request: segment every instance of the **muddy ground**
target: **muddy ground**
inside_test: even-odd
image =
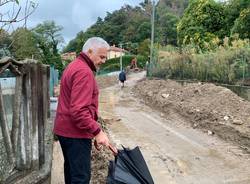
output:
[[[113,160],[115,158],[114,157],[110,151],[111,150],[105,149],[100,150],[102,151],[98,151],[94,148],[94,144],[93,146],[92,153],[92,169],[91,184],[106,184],[106,179],[108,174],[108,170],[109,160]],[[117,76],[97,76],[97,82],[99,86],[100,90],[111,86],[117,83],[118,83],[118,81]],[[100,117],[99,119],[99,123],[102,124],[103,129],[106,133],[107,132],[107,128],[106,126],[107,122]]]
[[[93,146],[92,153],[92,164],[91,168],[92,168],[91,184],[106,184],[106,180],[108,173],[108,169],[109,161],[114,159],[114,157],[111,152],[111,151],[106,148],[104,148],[100,151],[97,151],[94,147],[94,145],[91,146]],[[107,126],[107,122],[101,118],[99,118],[98,122],[102,125],[102,129],[106,132],[108,132],[107,129],[106,124]]]
[[[104,184],[106,183],[106,179],[108,174],[108,170],[109,160],[113,160],[115,158],[114,157],[110,151],[111,150],[106,149],[100,150],[102,151],[97,151],[93,145],[92,154],[92,175],[91,184]],[[97,76],[97,82],[99,86],[100,90],[111,86],[117,83],[118,83],[118,81],[117,76]],[[99,123],[101,123],[104,130],[107,132],[107,128],[106,126],[107,122],[100,117],[99,119]]]
[[[147,126],[143,125],[146,122],[151,123],[149,130],[153,129],[154,123],[151,119],[143,119],[145,115],[156,115],[147,110],[147,113],[142,113],[142,117],[137,117],[134,113],[139,113],[139,110],[133,110],[132,107],[138,106],[138,109],[144,109],[144,103],[153,109],[159,111],[161,118],[171,121],[171,119],[173,124],[183,122],[187,127],[200,128],[209,136],[204,139],[217,135],[227,141],[232,141],[246,150],[250,149],[250,102],[241,98],[226,88],[213,85],[214,84],[188,84],[182,85],[176,82],[169,80],[143,80],[137,83],[131,92],[129,85],[122,90],[117,86],[105,91],[104,88],[117,84],[118,82],[116,77],[97,78],[101,89],[100,112],[104,119],[100,119],[103,125],[109,127],[111,132],[113,132],[112,139],[116,138],[116,146],[120,142],[126,145],[136,145],[141,141],[136,140],[141,136],[146,142],[141,142],[140,146],[145,155],[152,172],[158,184],[162,180],[174,178],[175,183],[198,183],[196,182],[190,182],[192,177],[200,179],[199,176],[206,173],[216,178],[217,169],[226,169],[225,173],[238,173],[237,175],[232,175],[232,177],[242,174],[241,178],[246,175],[238,168],[238,172],[236,166],[245,162],[242,156],[234,158],[230,155],[230,159],[225,159],[224,154],[227,156],[232,152],[227,153],[228,148],[227,144],[218,144],[219,152],[215,143],[207,144],[202,150],[202,154],[206,148],[209,154],[205,157],[196,153],[201,152],[196,141],[204,138],[202,134],[195,135],[198,132],[192,132],[185,138],[186,134],[190,128],[188,128],[181,132],[176,132],[169,128],[170,134],[163,137],[164,141],[159,143],[161,148],[160,150],[154,142],[151,146],[150,140],[146,139],[147,131]],[[110,151],[106,149],[99,152],[93,148],[92,157],[92,177],[91,184],[105,184],[108,170],[108,162],[114,158]],[[54,147],[54,156],[52,176],[52,184],[59,184],[63,183],[63,172],[61,151],[57,142]],[[185,140],[190,138],[201,137],[190,141],[195,147],[186,143],[182,144],[171,137],[171,130]],[[142,126],[137,129],[144,131],[139,134],[138,133],[128,136],[128,132],[135,131],[135,127],[140,125],[138,120],[142,118]],[[204,169],[204,163],[210,169],[210,162],[219,163],[214,165],[211,171],[215,170],[215,173],[210,173]],[[229,172],[229,168],[223,166],[228,162],[234,164],[235,170]],[[220,155],[222,161],[215,159],[210,158],[210,152]],[[138,101],[131,104],[131,107],[127,107],[131,100],[129,99],[136,97]],[[130,122],[129,118],[136,117],[136,125]],[[156,130],[160,136],[166,133],[163,127],[161,133],[159,129]],[[164,151],[164,146],[168,146],[166,154],[161,155]],[[187,160],[191,158],[193,149],[194,151],[195,159]],[[247,177],[246,182],[230,182],[233,183],[246,183],[249,181]],[[126,116],[121,120],[116,116]],[[203,164],[195,163],[203,159]],[[172,147],[178,147],[179,144],[181,148],[172,149]],[[188,160],[189,165],[182,164]],[[217,178],[217,183],[221,183],[221,180]],[[161,122],[155,121],[160,124],[168,125]],[[131,125],[130,129],[126,129],[128,125]],[[179,174],[179,170],[186,174]],[[170,145],[172,140],[175,145]],[[196,168],[199,172],[193,172]],[[114,94],[114,88],[117,92]],[[184,172],[186,167],[187,173]],[[184,121],[176,121],[180,119]],[[156,133],[154,137],[158,137]],[[154,140],[162,140],[158,138]],[[168,144],[164,144],[167,140]],[[162,162],[160,158],[164,158]],[[189,154],[182,154],[184,152]]]
[[[240,145],[245,150],[250,151],[250,102],[243,99],[228,89],[223,87],[217,86],[213,84],[192,83],[182,84],[169,80],[144,80],[139,82],[132,90],[136,97],[140,99],[153,108],[162,112],[161,116],[170,120],[172,115],[181,115],[177,118],[183,119],[183,122],[189,122],[193,128],[201,128],[205,133],[217,135],[227,141],[230,141]],[[106,183],[106,180],[108,168],[108,161],[114,158],[109,150],[103,150],[99,152],[93,149],[92,156],[92,179],[91,183],[96,184]],[[101,89],[107,88],[117,83],[117,77],[101,77],[97,79]],[[109,121],[101,119],[101,123],[105,126]]]
[[[118,83],[118,76],[98,76],[96,77],[97,81],[98,84],[100,89],[102,89],[108,87],[109,87],[117,83]]]
[[[191,83],[181,84],[171,80],[145,80],[138,83],[133,90],[137,97],[142,99],[150,106],[161,111],[163,116],[167,118],[172,116],[170,114],[178,114],[185,122],[189,122],[193,128],[201,128],[209,134],[215,134],[227,141],[231,141],[240,145],[245,149],[249,151],[250,149],[250,102],[245,100],[238,96],[230,90],[226,88],[207,83]]]
[[[153,104],[151,109],[140,96],[135,97],[131,89],[134,85],[138,85],[138,81],[144,79],[142,73],[128,75],[128,80],[125,85],[125,88],[122,89],[117,85],[105,89],[101,91],[100,102],[100,115],[109,122],[108,129],[111,137],[118,149],[121,145],[132,148],[139,146],[145,159],[155,183],[160,184],[217,184],[250,184],[250,178],[249,173],[250,171],[250,155],[243,150],[239,146],[223,140],[205,131],[205,133],[199,129],[195,129],[191,128],[189,121],[184,121],[184,118],[177,113],[172,112],[167,114],[159,111]],[[167,94],[162,96],[168,97]]]

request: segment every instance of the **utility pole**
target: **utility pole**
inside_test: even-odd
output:
[[[121,42],[120,44],[121,51],[120,54],[121,52],[120,57],[120,70],[121,72],[123,68],[122,67],[122,53],[123,55],[122,50],[123,44]]]
[[[151,40],[150,55],[150,65],[154,64],[153,63],[153,55],[154,41],[154,29],[155,15],[155,1],[153,0],[152,3],[152,8],[151,23]]]

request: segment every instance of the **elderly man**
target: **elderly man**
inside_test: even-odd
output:
[[[109,146],[109,140],[106,134],[102,130],[100,126],[97,122],[98,104],[98,95],[99,93],[97,84],[94,75],[98,67],[105,62],[109,48],[109,44],[101,38],[97,37],[94,37],[87,40],[83,47],[82,51],[78,57],[67,66],[63,73],[61,80],[60,93],[54,127],[54,132],[58,137],[63,152],[64,160],[64,166],[65,184],[88,184],[91,176],[91,146],[92,138],[95,138],[95,144],[97,148],[102,145]]]

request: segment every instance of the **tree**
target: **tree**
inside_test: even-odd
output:
[[[190,0],[159,0],[158,5],[157,11],[159,11],[159,14],[164,14],[168,12],[168,13],[172,13],[179,16],[182,16],[184,11],[188,5],[188,1]]]
[[[69,42],[69,46],[65,47],[68,48],[76,49],[77,52],[81,51],[82,46],[86,39],[92,36],[99,36],[104,38],[111,45],[118,45],[121,43],[126,43],[130,42],[133,43],[133,49],[135,50],[131,50],[132,47],[128,48],[132,53],[137,53],[139,43],[143,42],[146,39],[150,38],[151,30],[151,23],[150,23],[152,8],[152,0],[147,0],[140,2],[140,6],[132,7],[128,5],[124,5],[122,8],[111,13],[107,12],[105,19],[98,18],[95,24],[93,25],[85,31],[79,32],[73,42]],[[163,0],[157,4],[157,9],[156,24],[155,29],[156,27],[156,41],[162,44],[176,44],[176,24],[179,19],[179,12],[181,15],[183,11],[183,7],[186,7],[188,0],[174,0],[174,2],[169,4],[164,3]],[[165,1],[171,2],[171,0],[167,0]],[[175,8],[176,12],[172,10]],[[135,49],[134,46],[138,46]]]
[[[4,12],[0,12],[0,27],[2,28],[11,24],[19,22],[24,22],[24,26],[26,27],[26,23],[29,16],[34,12],[38,5],[38,4],[33,1],[29,0],[25,0],[27,1],[24,3],[22,3],[18,0],[1,0],[0,3],[0,8],[2,9],[6,9],[6,11]]]
[[[149,58],[148,57],[150,54],[150,39],[145,39],[144,41],[139,44],[138,50],[138,54],[144,56],[145,58]]]
[[[36,41],[41,53],[41,58],[42,62],[46,64],[53,65],[62,72],[63,66],[60,55],[58,51],[58,45],[63,42],[63,38],[60,33],[63,28],[62,27],[57,25],[54,21],[46,21],[41,24],[39,24],[32,30],[35,35]]]
[[[144,22],[138,27],[137,34],[138,32],[137,37],[137,41],[140,42],[141,42],[146,39],[150,38],[151,32],[151,26],[150,22],[146,21],[148,22]]]
[[[11,42],[11,40],[10,36],[8,32],[2,29],[0,29],[0,60],[3,57],[7,56],[11,56],[11,54],[9,50],[9,46]]]
[[[58,26],[54,21],[46,21],[41,24],[38,24],[33,30],[37,39],[40,39],[40,43],[41,42],[45,44],[52,49],[53,54],[57,54],[58,52],[58,44],[63,42],[64,41],[62,36],[60,32],[63,28],[62,26]]]
[[[250,8],[249,8],[242,10],[239,17],[237,18],[233,27],[231,33],[234,34],[238,33],[239,37],[239,38],[243,39],[247,38],[250,39]]]
[[[82,32],[81,30],[78,34],[77,32],[76,41],[76,53],[80,53],[82,50],[83,44],[87,41],[88,37],[90,37],[93,35],[84,34],[83,30]]]
[[[19,60],[22,60],[26,58],[30,58],[39,59],[40,57],[39,52],[34,35],[31,31],[25,28],[19,28],[13,32],[12,35],[13,43],[11,47],[11,50],[15,58]]]
[[[160,18],[159,23],[160,25],[161,39],[159,40],[162,45],[166,45],[169,44],[173,45],[177,45],[177,25],[179,21],[179,18],[175,15],[171,13],[166,13]]]
[[[12,40],[11,39],[9,33],[3,29],[0,29],[0,48],[6,48],[10,45]]]
[[[73,52],[76,51],[77,47],[77,43],[76,38],[72,40],[66,45],[68,46],[64,47],[62,52],[65,53],[69,52]]]
[[[11,54],[9,50],[5,48],[0,48],[0,59],[7,56],[10,57],[11,57]]]
[[[231,31],[234,25],[236,19],[239,18],[241,11],[247,8],[250,8],[250,1],[248,0],[230,0],[226,3],[225,8],[225,13],[226,17],[225,26],[226,36],[230,36]]]
[[[148,25],[150,22],[149,16],[139,7],[132,8],[131,6],[127,5],[118,10],[111,13],[108,12],[106,16],[103,20],[100,18],[97,19],[96,23],[89,28],[84,32],[82,31],[78,33],[74,41],[70,42],[70,47],[75,48],[78,53],[81,49],[85,41],[90,37],[95,36],[99,36],[104,38],[111,45],[117,45],[120,43],[126,43],[130,41],[136,42],[141,41],[148,37],[148,32],[150,32],[150,28]],[[149,30],[145,30],[147,27]]]
[[[204,47],[204,45],[212,43],[217,36],[221,39],[225,37],[224,27],[225,21],[224,8],[222,4],[213,0],[194,0],[190,2],[190,3],[184,14],[184,15],[180,21],[177,26],[178,40],[179,45],[185,45],[189,44],[193,42],[198,45],[202,50]]]

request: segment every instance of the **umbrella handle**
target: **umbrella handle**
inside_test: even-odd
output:
[[[109,148],[112,152],[115,157],[118,153],[118,151],[116,147],[115,147],[111,144],[109,144],[108,148],[109,146]]]

